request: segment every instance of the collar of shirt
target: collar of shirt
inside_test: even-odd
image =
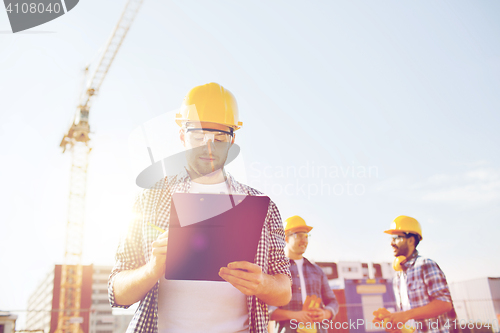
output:
[[[409,268],[413,266],[414,265],[416,260],[418,256],[418,251],[415,249],[411,256],[402,264],[401,265],[402,269],[405,271]]]
[[[192,180],[190,177],[188,172],[184,169],[178,176],[177,182],[177,186],[176,190],[181,192],[188,193],[191,187]],[[235,181],[233,176],[229,172],[224,172],[231,193],[245,193],[245,191],[238,182]]]
[[[314,266],[313,265],[307,258],[303,257],[301,258],[304,259],[304,264],[305,266],[307,262],[308,265]],[[295,261],[296,260],[290,259],[289,258],[290,262],[293,262],[293,264],[296,264]]]

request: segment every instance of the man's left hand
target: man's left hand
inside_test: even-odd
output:
[[[255,264],[245,261],[230,262],[226,267],[222,267],[219,272],[219,276],[223,278],[226,281],[230,283],[244,294],[248,296],[259,295],[264,290],[265,275],[262,271],[261,267]]]
[[[321,322],[325,319],[329,319],[334,315],[329,310],[318,308],[314,308],[308,310],[314,322]]]

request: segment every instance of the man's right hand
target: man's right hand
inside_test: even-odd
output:
[[[168,238],[168,231],[159,235],[157,239],[152,244],[151,256],[148,263],[136,269],[122,271],[115,276],[113,288],[115,296],[116,303],[120,305],[130,305],[144,298],[144,297],[165,273],[166,263],[166,258]]]
[[[159,279],[165,274],[166,262],[166,258],[168,239],[168,231],[163,232],[165,233],[160,234],[156,240],[152,244],[151,257],[148,263],[151,275],[157,279]]]

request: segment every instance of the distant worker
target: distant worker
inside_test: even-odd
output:
[[[392,313],[384,311],[386,315],[382,315],[387,332],[401,331],[408,332],[414,331],[419,332],[445,333],[453,332],[456,317],[448,285],[444,274],[438,265],[430,259],[420,256],[416,248],[423,238],[421,226],[417,220],[407,216],[399,216],[393,221],[389,230],[383,232],[392,235],[391,242],[395,258],[393,267],[397,272],[393,284],[398,312]]]
[[[223,170],[229,150],[235,139],[235,132],[242,124],[238,119],[238,108],[233,94],[215,82],[190,89],[184,100],[182,109],[177,115],[176,121],[180,128],[180,139],[186,151],[187,166],[185,171],[179,175],[165,177],[152,188],[142,191],[134,205],[135,215],[119,245],[116,255],[116,263],[109,278],[108,289],[110,302],[113,307],[126,308],[140,300],[139,306],[127,330],[128,333],[205,332],[234,332],[263,333],[268,331],[268,305],[280,306],[288,303],[291,296],[291,280],[288,260],[285,255],[285,235],[279,211],[274,203],[270,202],[255,256],[255,262],[237,261],[220,268],[219,276],[227,282],[209,281],[165,280],[168,237],[168,226],[170,222],[171,200],[174,192],[193,193],[230,193],[254,196],[261,194],[254,189],[238,182]],[[147,224],[151,224],[166,231],[159,234]]]
[[[292,276],[292,299],[287,305],[276,308],[271,306],[271,319],[278,323],[278,332],[282,332],[285,327],[285,333],[298,332],[308,332],[327,333],[330,326],[330,321],[334,319],[339,310],[339,305],[333,292],[329,286],[327,276],[318,265],[312,263],[303,256],[308,245],[309,237],[309,232],[314,228],[305,224],[307,223],[299,216],[291,216],[286,221],[285,233],[286,235],[286,254],[290,261],[290,269]],[[322,300],[315,306],[311,304],[305,304],[306,300],[310,300],[311,296]]]

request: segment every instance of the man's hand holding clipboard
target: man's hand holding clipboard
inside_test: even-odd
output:
[[[219,274],[224,280],[230,283],[244,294],[248,296],[256,296],[268,304],[272,305],[279,304],[275,302],[275,298],[270,297],[278,284],[289,283],[288,277],[279,277],[273,276],[263,273],[261,267],[255,264],[245,261],[230,262],[227,266],[220,269]]]
[[[230,283],[244,294],[248,296],[257,295],[263,291],[265,278],[260,266],[246,261],[230,262],[226,267],[222,267],[219,272],[219,276]]]

